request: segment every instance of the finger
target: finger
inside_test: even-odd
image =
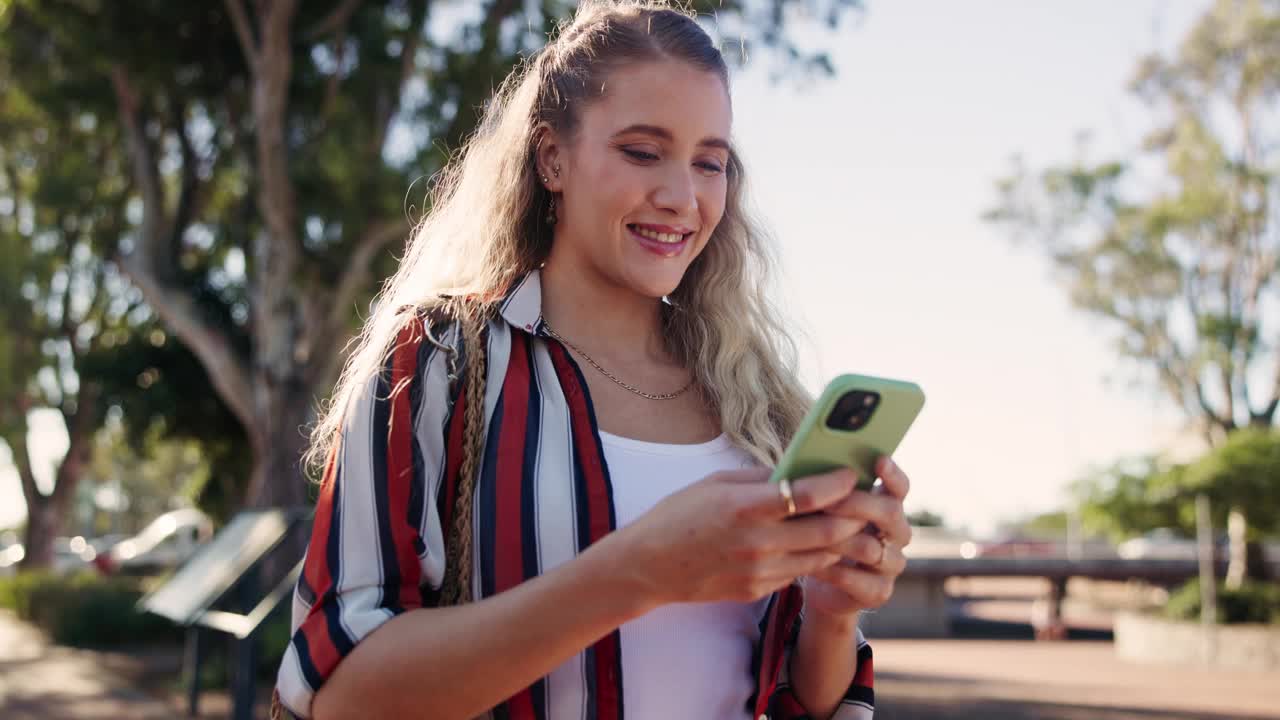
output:
[[[853,563],[867,570],[892,577],[900,575],[906,567],[906,557],[901,548],[892,542],[885,542],[883,546],[877,538],[866,533],[862,533],[851,538],[842,545],[840,551],[845,560]]]
[[[825,509],[823,513],[854,519],[859,519],[870,524],[874,524],[881,534],[902,546],[909,544],[911,537],[911,530],[900,500],[889,495],[881,495],[864,492],[854,492],[840,502]]]
[[[856,483],[856,474],[847,468],[835,471],[792,479],[790,483],[797,516],[820,511],[840,501],[849,495]],[[754,520],[774,520],[788,517],[791,513],[777,483],[757,483],[753,485],[744,483],[742,490],[742,501],[741,512],[746,518]]]
[[[767,481],[771,474],[771,469],[754,466],[736,470],[730,470],[718,472],[711,476],[716,481],[737,484],[759,485]]]
[[[863,521],[835,516],[821,513],[801,517],[797,517],[787,522],[776,522],[767,527],[759,529],[758,539],[761,546],[789,553],[817,550],[831,550],[842,546],[861,532],[865,525]]]
[[[904,499],[910,490],[910,481],[907,475],[902,471],[891,457],[883,456],[877,461],[876,468],[877,475],[881,480],[882,491],[900,500]]]
[[[781,586],[801,576],[812,575],[839,564],[843,558],[839,553],[828,550],[817,550],[782,554],[763,561],[755,573],[770,583],[776,582]]]
[[[813,572],[813,576],[846,593],[855,606],[864,609],[878,608],[886,603],[892,595],[894,584],[892,577],[857,568],[838,564]]]

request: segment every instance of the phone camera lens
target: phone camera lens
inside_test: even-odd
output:
[[[879,394],[874,392],[854,390],[846,393],[840,397],[826,421],[827,426],[832,429],[846,431],[855,431],[865,426],[870,420],[880,400]]]

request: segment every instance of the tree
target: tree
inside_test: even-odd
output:
[[[1088,529],[1109,533],[1115,540],[1157,528],[1174,528],[1190,538],[1197,534],[1195,498],[1203,493],[1210,500],[1212,526],[1221,529],[1233,523],[1231,508],[1248,507],[1250,523],[1248,532],[1252,540],[1280,533],[1280,496],[1275,495],[1275,478],[1280,476],[1280,432],[1270,429],[1243,428],[1232,433],[1226,441],[1190,464],[1167,464],[1153,458],[1122,462],[1077,482],[1074,491],[1080,504],[1083,523]],[[1247,577],[1259,578],[1266,572],[1261,546],[1256,543],[1236,543],[1231,550],[1247,554],[1230,562],[1227,585],[1238,588]]]
[[[1104,533],[1116,541],[1157,528],[1177,528],[1190,537],[1195,535],[1194,507],[1187,508],[1185,502],[1179,503],[1177,485],[1182,467],[1163,463],[1158,458],[1148,457],[1120,461],[1109,467],[1098,470],[1076,482],[1072,490],[1080,509],[1081,524],[1086,531]]]
[[[1188,34],[1175,57],[1150,56],[1141,61],[1130,88],[1158,118],[1138,158],[1090,164],[1084,155],[1071,165],[1049,168],[1033,177],[1019,161],[1012,176],[998,183],[999,203],[987,216],[1019,237],[1035,237],[1052,259],[1077,306],[1108,321],[1118,332],[1119,352],[1150,370],[1164,393],[1203,429],[1209,445],[1217,446],[1240,427],[1271,428],[1280,404],[1280,303],[1276,282],[1280,251],[1279,184],[1275,170],[1280,144],[1272,118],[1280,85],[1280,4],[1272,0],[1218,0]],[[1247,507],[1235,506],[1236,526],[1243,528]],[[1243,530],[1232,542],[1243,542]]]
[[[27,507],[24,567],[44,567],[52,563],[53,539],[61,529],[87,462],[91,439],[103,416],[102,389],[96,377],[81,370],[94,355],[107,350],[115,329],[124,325],[140,298],[130,299],[126,283],[97,260],[103,246],[121,233],[127,192],[121,174],[109,172],[118,138],[77,112],[55,117],[43,111],[29,95],[8,82],[0,82],[0,101],[7,110],[0,118],[0,258],[0,303],[5,309],[0,325],[0,438],[10,448]],[[69,449],[56,468],[53,486],[47,493],[38,488],[27,442],[29,413],[38,406],[58,409],[67,429]],[[0,79],[9,80],[11,67],[0,64]]]
[[[1033,515],[1025,519],[1022,523],[1023,532],[1036,536],[1059,537],[1067,536],[1071,530],[1072,519],[1069,513],[1065,511],[1052,511]]]
[[[199,438],[218,483],[202,499],[219,508],[227,474],[243,472],[242,453],[228,449],[243,442],[243,433],[215,394],[190,394],[190,388],[209,385],[202,365],[161,326],[139,293],[111,260],[128,228],[132,187],[118,124],[99,110],[113,98],[110,89],[67,80],[69,73],[56,65],[36,74],[25,59],[39,56],[38,35],[0,31],[0,258],[0,299],[6,312],[0,320],[0,437],[11,449],[28,511],[25,566],[43,566],[51,562],[53,537],[63,532],[90,455],[93,437],[111,408],[126,408],[131,438],[139,448],[145,431],[161,420],[167,437]],[[56,467],[53,486],[45,492],[36,482],[27,445],[29,411],[45,406],[62,414],[70,449]],[[203,299],[216,295],[196,266],[189,282]],[[220,304],[204,299],[198,304],[214,317]],[[0,27],[10,31],[11,15],[0,14]]]
[[[226,0],[220,4],[138,0],[130,3],[12,0],[7,19],[13,59],[25,59],[17,82],[51,86],[60,94],[82,92],[97,118],[113,118],[128,152],[129,170],[112,177],[129,180],[134,213],[113,259],[163,324],[204,365],[211,388],[245,430],[253,466],[243,497],[249,505],[293,505],[306,499],[298,462],[316,400],[332,384],[360,305],[409,232],[403,198],[415,179],[435,173],[478,120],[474,111],[520,56],[535,48],[571,4],[560,0],[525,3],[491,0],[480,6],[412,0],[300,2],[296,0]],[[832,27],[856,3],[851,0],[710,2],[727,44],[777,51],[782,68],[831,71],[824,53],[806,51],[786,32],[801,8]]]
[[[1212,506],[1219,511],[1213,521],[1216,527],[1227,527],[1233,535],[1245,535],[1247,530],[1255,541],[1264,533],[1280,534],[1280,497],[1276,492],[1280,469],[1280,433],[1272,429],[1247,428],[1238,430],[1218,447],[1187,467],[1183,476],[1171,484],[1191,504],[1189,498],[1198,493],[1207,495]],[[1228,587],[1239,588],[1247,577],[1258,578],[1265,574],[1265,564],[1261,546],[1257,542],[1233,543],[1227,578]],[[1250,527],[1232,528],[1232,523],[1243,523],[1243,515],[1222,512],[1223,508],[1247,508]],[[1190,514],[1191,508],[1187,507],[1183,514]]]
[[[112,414],[94,439],[89,468],[83,483],[82,495],[87,497],[91,530],[94,534],[111,533],[135,534],[161,514],[176,508],[194,505],[211,482],[210,465],[201,443],[190,439],[167,438],[162,422],[152,424],[138,447],[126,437],[128,430],[121,420],[121,414]]]
[[[921,527],[943,527],[945,523],[942,516],[926,509],[907,514],[907,518],[909,523],[914,526]]]

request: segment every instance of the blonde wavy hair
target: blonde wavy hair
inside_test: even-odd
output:
[[[545,221],[550,195],[537,180],[535,151],[543,124],[572,139],[582,109],[598,95],[609,72],[627,63],[674,59],[717,74],[728,87],[728,71],[720,52],[691,14],[665,2],[616,2],[586,1],[543,49],[515,68],[485,107],[478,128],[438,176],[428,195],[428,212],[415,229],[396,273],[386,282],[344,368],[333,395],[313,431],[306,462],[317,469],[336,445],[347,406],[380,370],[400,330],[413,319],[442,305],[445,296],[471,298],[470,311],[480,318],[492,317],[501,298],[515,282],[545,262],[552,244],[552,229]],[[722,220],[664,307],[665,330],[671,354],[690,369],[728,436],[762,463],[775,464],[810,403],[795,374],[795,344],[764,292],[775,260],[764,231],[744,206],[745,172],[738,154],[731,151],[727,168],[727,199]]]

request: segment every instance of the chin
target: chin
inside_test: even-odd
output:
[[[660,299],[671,294],[678,288],[688,266],[680,268],[679,272],[666,271],[630,272],[625,274],[627,285],[636,293],[648,298]]]

